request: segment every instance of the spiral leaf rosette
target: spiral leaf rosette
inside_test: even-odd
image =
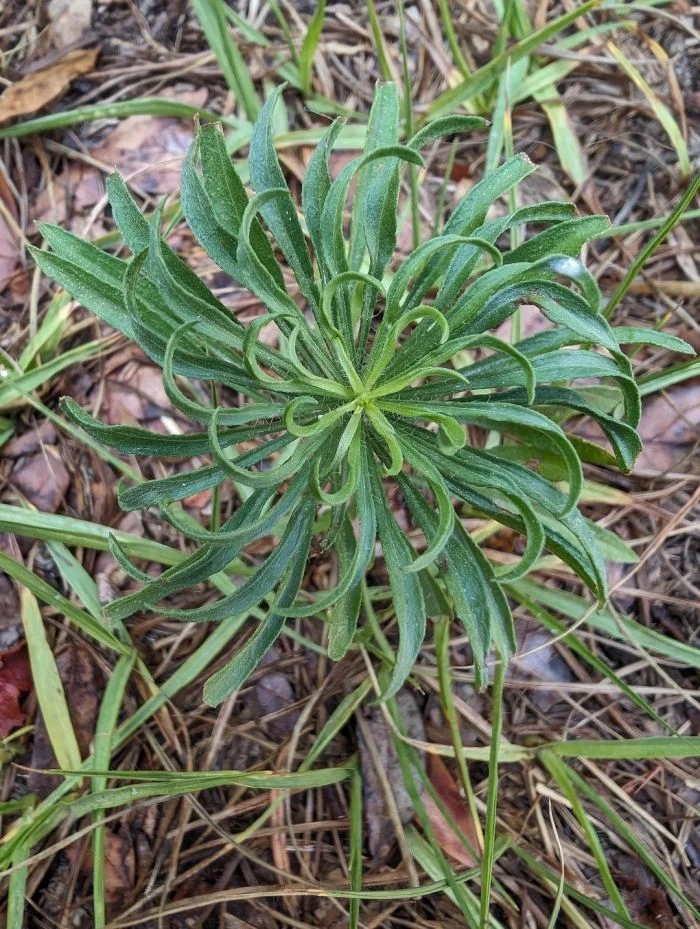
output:
[[[113,541],[116,560],[143,586],[105,607],[112,621],[147,611],[188,622],[217,622],[264,605],[263,618],[224,667],[208,680],[204,698],[216,705],[241,686],[291,618],[318,615],[328,622],[328,652],[339,660],[352,645],[362,610],[362,585],[381,544],[399,636],[386,695],[394,695],[410,673],[425,637],[428,614],[442,603],[463,623],[473,652],[476,683],[483,687],[491,648],[506,661],[514,648],[513,621],[503,586],[533,570],[545,548],[572,569],[601,602],[607,594],[599,531],[578,510],[584,460],[628,470],[639,452],[640,397],[622,343],[652,342],[685,351],[685,343],[654,331],[611,327],[601,313],[601,294],[595,279],[578,257],[584,244],[607,228],[604,216],[579,217],[570,202],[546,202],[494,216],[493,206],[535,168],[525,156],[514,156],[472,187],[441,228],[404,258],[396,255],[402,172],[423,166],[422,148],[441,137],[482,128],[484,121],[471,115],[440,118],[400,144],[398,94],[393,84],[379,84],[369,118],[365,150],[332,178],[328,159],[344,128],[342,119],[330,125],[311,157],[302,187],[302,222],[273,146],[273,113],[282,89],[271,93],[252,131],[249,156],[251,196],[233,166],[219,126],[199,128],[182,168],[181,205],[187,224],[215,264],[259,300],[265,311],[245,326],[165,243],[161,208],[145,219],[118,173],[107,181],[114,220],[133,257],[124,261],[55,226],[41,227],[51,251],[33,250],[38,265],[86,307],[137,343],[162,368],[164,388],[174,407],[200,425],[185,435],[160,435],[140,427],[104,425],[66,397],[62,411],[96,440],[124,454],[183,460],[209,455],[209,463],[120,490],[120,506],[127,511],[158,507],[164,519],[197,547],[185,560],[154,578],[135,567]],[[194,609],[175,609],[171,598],[224,570],[253,543],[271,535],[272,550],[232,593]],[[493,566],[462,523],[465,514],[486,517],[525,537],[521,556],[504,567]],[[223,524],[205,529],[185,514],[179,501],[230,481],[240,504]],[[338,582],[312,599],[298,597],[313,544],[334,554]],[[550,328],[512,344],[492,334],[525,303],[539,307]],[[599,426],[604,446],[566,432],[566,423],[584,415]],[[418,548],[396,520],[390,500],[401,499],[424,542]],[[508,251],[501,242],[526,224],[530,235]],[[204,403],[201,382],[211,385],[209,396],[231,397],[236,405]],[[272,324],[279,330],[275,348],[262,342],[261,329]],[[489,434],[486,448],[468,438]]]

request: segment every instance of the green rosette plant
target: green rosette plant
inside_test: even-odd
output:
[[[483,127],[483,119],[467,116],[439,118],[400,145],[398,93],[393,84],[380,84],[370,112],[365,150],[331,179],[328,160],[344,122],[331,124],[310,159],[302,190],[303,224],[275,153],[272,116],[282,88],[271,93],[253,129],[249,156],[251,197],[232,164],[221,129],[212,125],[200,129],[183,165],[181,207],[192,233],[219,267],[258,298],[265,311],[246,327],[168,246],[162,235],[162,207],[147,222],[118,173],[107,181],[114,220],[133,257],[124,261],[55,226],[41,226],[51,251],[32,251],[39,267],[103,320],[133,340],[162,368],[164,387],[174,406],[201,426],[186,435],[160,435],[138,427],[103,425],[67,397],[62,411],[92,437],[122,453],[168,460],[210,455],[210,463],[118,491],[123,510],[158,508],[164,519],[197,546],[191,555],[155,578],[143,573],[113,544],[114,557],[144,586],[105,607],[114,622],[146,610],[188,622],[216,622],[266,604],[264,616],[240,650],[206,683],[205,699],[216,705],[245,681],[291,617],[321,615],[328,621],[328,651],[337,660],[352,646],[361,612],[363,581],[381,543],[399,636],[386,696],[395,694],[410,673],[425,637],[428,613],[447,604],[469,634],[478,686],[487,682],[487,655],[494,646],[505,661],[514,649],[513,621],[503,586],[531,571],[546,548],[574,571],[600,602],[606,597],[606,576],[595,527],[576,509],[583,485],[582,460],[629,469],[638,453],[639,394],[621,344],[650,341],[683,350],[684,343],[652,331],[610,327],[602,313],[598,283],[578,258],[583,245],[608,226],[602,216],[579,217],[570,202],[546,202],[494,216],[492,206],[535,168],[525,156],[513,156],[468,192],[441,229],[400,261],[395,259],[402,170],[423,165],[420,149],[442,136]],[[194,609],[175,609],[168,598],[221,572],[251,544],[268,535],[277,540],[270,553],[233,593]],[[505,568],[493,566],[462,524],[464,514],[478,514],[522,534],[525,540],[518,562]],[[222,526],[200,527],[177,502],[227,481],[240,490],[240,504]],[[313,543],[335,554],[338,580],[332,589],[300,602],[298,596]],[[537,305],[552,327],[512,344],[491,334],[524,303]],[[598,423],[610,450],[565,432],[566,422],[583,414]],[[417,551],[391,510],[397,488],[425,544]],[[500,248],[501,239],[526,223],[532,234],[510,251]],[[213,384],[211,395],[237,397],[235,405],[205,403],[198,382]],[[261,328],[271,323],[280,331],[277,349],[260,341]],[[483,430],[497,440],[481,445],[468,440]]]

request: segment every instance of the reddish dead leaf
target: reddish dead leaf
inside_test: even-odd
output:
[[[691,384],[667,391],[664,395],[658,395],[644,405],[639,432],[645,446],[635,466],[635,470],[663,472],[678,467],[687,456],[692,453],[693,446],[700,437],[700,384]]]
[[[12,475],[12,483],[33,505],[43,512],[56,512],[59,507],[70,484],[70,476],[62,461],[59,451],[54,446],[46,446],[35,454],[20,460]]]
[[[31,672],[26,647],[22,645],[0,656],[0,737],[5,738],[15,728],[22,725],[25,721],[25,715],[18,704],[22,695],[30,692],[32,688]]]
[[[158,816],[155,806],[141,810],[135,808],[127,811],[114,827],[106,827],[104,835],[104,876],[105,898],[109,912],[113,914],[121,911],[132,902],[139,888],[147,878],[153,857],[152,845]],[[92,861],[90,855],[82,855],[79,862],[82,875],[91,875]],[[66,849],[66,856],[74,867],[78,862],[79,847],[74,845]]]
[[[478,833],[470,813],[453,777],[440,757],[436,755],[428,755],[427,772],[431,782],[450,817],[459,828],[475,852],[481,851]],[[476,865],[476,859],[458,836],[432,797],[426,792],[423,799],[427,815],[442,850],[455,861],[468,868]]]
[[[89,73],[93,70],[99,53],[98,49],[77,49],[70,52],[59,60],[40,70],[29,73],[8,87],[0,97],[0,124],[15,118],[31,115],[61,97],[75,78]]]

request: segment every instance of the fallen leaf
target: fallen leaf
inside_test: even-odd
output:
[[[32,688],[31,672],[26,647],[22,645],[10,651],[0,655],[0,737],[4,738],[8,736],[12,729],[22,725],[25,721],[25,715],[18,704],[22,695],[30,692]]]
[[[104,194],[104,183],[100,172],[95,167],[82,163],[69,165],[54,178],[54,183],[40,191],[31,209],[31,217],[36,222],[49,222],[54,224],[71,225],[71,220],[76,221],[75,232],[81,232],[85,225],[86,216]],[[98,235],[101,228],[93,223],[91,227],[91,235]]]
[[[401,767],[394,746],[393,736],[385,720],[382,710],[379,706],[370,706],[358,731],[363,790],[363,807],[367,825],[368,847],[376,861],[384,860],[390,852],[395,840],[395,831],[382,781],[384,777],[391,791],[399,819],[404,824],[410,822],[414,814],[413,805],[406,787]],[[401,690],[396,699],[405,730],[410,738],[425,741],[424,723],[414,697],[408,690]],[[415,785],[419,791],[423,786],[416,772]],[[375,758],[381,770],[381,776],[377,769]]]
[[[472,817],[453,777],[440,757],[430,754],[427,761],[427,774],[436,792],[453,821],[459,828],[475,852],[481,851],[479,836]],[[463,843],[430,795],[426,791],[423,800],[427,815],[438,842],[443,851],[454,860],[465,867],[473,867],[476,863],[476,858]]]
[[[0,571],[0,651],[7,652],[16,645],[18,641],[23,635],[23,628],[19,606],[19,598],[16,584],[8,574]],[[6,533],[0,533],[0,552],[18,560],[21,558],[16,538]]]
[[[46,10],[50,23],[48,31],[53,46],[59,48],[71,45],[78,41],[91,25],[92,13],[92,0],[49,0]]]
[[[104,405],[99,412],[99,417],[108,424],[136,424],[145,425],[147,420],[159,420],[164,414],[173,416],[173,408],[164,390],[161,371],[151,365],[142,363],[139,358],[124,364],[114,376],[110,374],[104,385]],[[156,426],[157,431],[165,431],[161,423],[159,430],[156,423],[149,423],[149,427]]]
[[[20,459],[11,479],[14,486],[40,511],[53,513],[57,511],[70,484],[70,476],[61,458],[59,451],[54,446],[45,446],[38,452],[29,457]]]
[[[99,53],[99,49],[77,49],[70,52],[59,60],[43,69],[31,72],[9,86],[0,97],[0,124],[15,118],[31,115],[61,97],[74,79],[93,70]]]
[[[619,855],[615,864],[614,875],[630,910],[631,917],[641,925],[661,929],[673,929],[677,924],[665,892],[658,882],[637,859],[627,855]]]
[[[566,683],[573,681],[573,674],[553,643],[551,633],[534,622],[526,619],[520,619],[516,625],[517,650],[508,668],[508,678],[512,680],[531,680],[536,687],[528,695],[534,704],[544,711],[550,710],[553,706],[561,701]],[[552,684],[551,689],[542,685]]]
[[[635,465],[635,470],[663,472],[679,467],[686,458],[691,455],[693,446],[700,437],[700,384],[690,384],[669,390],[665,394],[656,396],[644,405],[639,429],[639,433],[643,443],[643,450]]]
[[[13,438],[3,447],[3,455],[8,458],[19,458],[33,453],[47,445],[54,445],[58,440],[58,433],[56,427],[48,420],[44,420],[40,426],[28,430],[20,435]]]
[[[133,901],[139,887],[147,880],[153,857],[153,843],[158,817],[157,808],[152,805],[144,809],[134,808],[127,810],[116,826],[106,827],[104,834],[104,882],[105,900],[109,912],[113,914],[120,912]],[[80,860],[81,873],[91,875],[92,863],[90,856],[81,855],[78,846],[72,845],[66,851],[66,855],[73,867]]]
[[[17,206],[11,190],[3,174],[0,172],[0,200],[5,209],[0,212],[0,293],[6,288],[14,272],[19,260],[19,253],[16,243],[14,234],[5,216],[5,211],[13,219],[17,220]]]
[[[128,117],[120,122],[106,138],[102,144],[91,150],[92,157],[116,168],[139,189],[152,196],[158,196],[179,192],[182,161],[193,139],[194,127],[192,122],[173,118],[139,115]],[[202,106],[209,92],[203,87],[203,92],[192,105]],[[177,93],[177,100],[183,97]]]
[[[300,712],[298,708],[294,711],[287,709],[295,703],[295,694],[291,683],[286,675],[278,671],[272,671],[263,675],[258,681],[255,688],[255,696],[261,718],[274,715],[274,719],[263,720],[271,733],[279,738],[288,736],[295,727]]]

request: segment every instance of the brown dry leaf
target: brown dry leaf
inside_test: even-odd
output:
[[[382,782],[375,764],[376,759],[393,795],[393,799],[400,821],[406,825],[414,816],[413,807],[394,746],[393,737],[380,706],[370,706],[364,718],[364,729],[370,737],[366,741],[361,728],[358,732],[363,787],[363,806],[367,824],[368,846],[370,852],[376,860],[383,860],[390,852],[395,839],[395,832]],[[411,739],[425,741],[425,732],[423,720],[413,695],[407,690],[401,690],[396,698],[406,732]],[[416,773],[415,784],[418,791],[423,787]],[[368,744],[370,738],[372,745]]]
[[[4,291],[9,283],[17,265],[19,256],[12,234],[1,214],[0,216],[0,292]]]
[[[0,125],[14,118],[32,115],[37,111],[60,98],[66,91],[73,80],[78,77],[89,73],[93,70],[99,53],[99,49],[76,49],[45,68],[29,73],[8,87],[0,97]]]
[[[34,453],[46,445],[54,445],[58,440],[58,433],[56,427],[48,420],[44,420],[40,426],[30,429],[18,436],[13,437],[3,448],[3,455],[7,458],[19,458]]]
[[[168,117],[132,116],[121,121],[100,146],[93,148],[90,155],[106,164],[114,166],[141,190],[154,197],[179,192],[182,162],[194,135],[194,123]],[[205,87],[198,95],[190,94],[189,102],[196,106],[203,106],[208,94]],[[183,100],[185,95],[177,93],[177,100]]]
[[[14,486],[40,511],[53,513],[57,511],[70,484],[70,477],[58,450],[52,446],[46,446],[28,458],[21,459],[12,474],[11,480]]]
[[[630,910],[631,915],[639,924],[657,929],[674,929],[677,925],[666,894],[656,880],[636,858],[621,854],[616,859],[614,875]]]
[[[109,424],[136,424],[145,425],[147,421],[160,420],[164,413],[172,415],[172,406],[164,390],[161,372],[151,365],[142,363],[140,358],[123,364],[115,374],[106,371],[107,378],[104,384],[104,401],[97,413],[100,419]],[[162,425],[157,431],[166,431]],[[156,423],[149,423],[150,428]]]
[[[700,384],[690,384],[669,390],[663,395],[656,396],[644,406],[639,431],[644,445],[643,450],[635,466],[635,470],[662,472],[675,469],[691,454],[693,446],[700,438]]]
[[[428,755],[427,772],[432,784],[450,816],[462,832],[472,848],[477,852],[481,851],[479,836],[471,815],[454,779],[441,758],[436,755]],[[454,860],[465,867],[473,867],[476,863],[476,859],[465,846],[430,795],[425,793],[423,800],[428,818],[443,851]]]
[[[52,45],[57,48],[66,47],[78,41],[91,25],[92,13],[92,0],[49,0],[46,10],[50,23],[48,31]]]
[[[552,683],[552,689],[539,687],[529,694],[529,699],[543,711],[549,710],[562,699],[564,688],[561,687],[574,679],[572,672],[552,641],[552,634],[533,621],[521,618],[516,625],[517,651],[508,668],[508,678],[512,680],[531,680],[537,685]]]
[[[36,222],[48,222],[62,225],[74,220],[78,225],[74,226],[75,231],[82,231],[87,215],[104,194],[104,184],[99,171],[94,167],[82,164],[71,164],[53,179],[53,184],[41,190],[31,210],[31,217]],[[91,227],[91,234],[97,236],[102,230],[101,226],[94,224]]]
[[[19,254],[14,234],[4,215],[4,211],[0,215],[0,293],[4,290],[11,278],[19,260]],[[11,190],[5,178],[4,174],[0,173],[0,200],[12,219],[17,219],[17,206]]]
[[[274,715],[273,719],[265,721],[272,735],[281,738],[288,736],[295,727],[300,712],[299,708],[291,709],[295,701],[294,689],[288,677],[280,671],[272,671],[263,675],[258,681],[255,688],[255,696],[260,716],[265,717]]]

